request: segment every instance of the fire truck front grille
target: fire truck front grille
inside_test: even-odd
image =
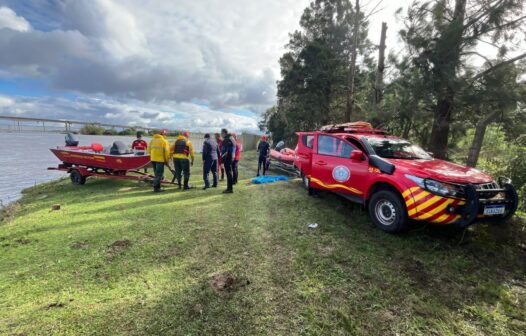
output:
[[[480,198],[492,198],[494,197],[502,191],[497,183],[493,181],[493,182],[488,183],[476,184],[474,186]]]

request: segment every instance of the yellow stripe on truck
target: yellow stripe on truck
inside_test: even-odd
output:
[[[402,194],[403,198],[405,198],[411,194],[412,192],[417,190],[421,188],[418,187],[412,187],[412,188],[405,190]]]
[[[421,192],[411,198],[409,198],[406,202],[407,207],[409,207],[411,206],[420,200],[430,195],[432,195],[428,192],[423,190]]]
[[[425,214],[418,216],[418,218],[416,219],[423,220],[424,220],[433,216],[442,211],[446,209],[448,205],[450,205],[455,200],[450,199],[448,200],[442,204],[430,210],[427,210]]]
[[[433,196],[432,198],[426,201],[420,205],[418,205],[414,208],[408,211],[409,216],[414,215],[417,211],[422,211],[428,207],[431,206],[441,200],[442,198],[438,196]]]

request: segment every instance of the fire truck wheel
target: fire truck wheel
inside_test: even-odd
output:
[[[71,182],[75,185],[84,185],[86,181],[86,177],[81,174],[78,170],[75,169],[71,171],[70,176]]]
[[[369,204],[369,213],[371,218],[377,227],[387,232],[394,233],[402,231],[406,229],[408,221],[407,213],[404,205],[399,195],[393,191],[387,190],[380,190],[372,195]]]

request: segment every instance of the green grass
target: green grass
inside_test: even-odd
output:
[[[65,180],[38,186],[27,191],[22,201],[3,215],[0,233],[0,334],[24,335],[77,334],[120,335],[415,335],[523,335],[526,330],[526,244],[524,224],[517,222],[505,228],[482,225],[472,228],[463,238],[435,228],[419,227],[404,235],[389,235],[373,227],[365,212],[359,207],[331,195],[318,199],[308,198],[299,180],[259,186],[246,183],[254,174],[255,162],[245,154],[241,162],[241,180],[233,195],[220,194],[223,188],[182,192],[171,187],[163,194],[153,194],[148,186],[135,182],[89,179],[85,186],[74,186]],[[200,166],[193,166],[192,182],[200,187]],[[62,210],[51,212],[51,205],[59,203]],[[318,229],[308,229],[308,223],[319,223]]]

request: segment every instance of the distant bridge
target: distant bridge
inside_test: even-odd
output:
[[[88,122],[69,120],[57,119],[35,118],[11,116],[4,116],[0,115],[0,131],[15,132],[31,132],[35,131],[40,132],[69,132],[80,129],[80,127],[87,125],[91,125],[110,128],[121,129],[134,128],[134,129],[147,131],[156,129],[156,128],[128,125],[121,125],[96,122]]]

